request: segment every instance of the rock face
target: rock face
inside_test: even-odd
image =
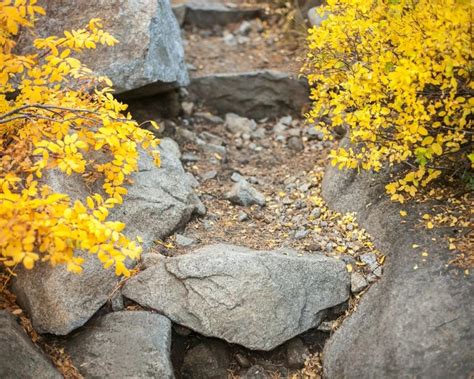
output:
[[[425,211],[415,206],[409,210],[404,224],[400,223],[399,206],[389,201],[384,192],[387,178],[382,175],[377,176],[365,173],[359,176],[349,171],[340,172],[331,168],[326,174],[323,184],[323,195],[330,206],[341,212],[356,211],[360,222],[375,238],[378,245],[388,255],[384,268],[384,275],[364,296],[356,311],[342,325],[330,339],[324,351],[324,373],[329,378],[359,378],[363,377],[398,378],[405,377],[434,378],[458,378],[467,377],[474,371],[474,331],[473,327],[474,301],[474,281],[472,276],[465,277],[454,268],[447,268],[446,263],[453,257],[444,245],[440,232],[420,229],[417,221]],[[429,250],[429,256],[424,263],[420,254],[411,247],[415,243]],[[433,242],[431,238],[436,238],[437,242]]]
[[[228,345],[221,341],[215,340],[204,342],[192,348],[186,354],[181,372],[183,379],[212,379],[227,378],[230,361]]]
[[[140,235],[143,239],[144,247],[150,246],[156,239],[162,239],[187,223],[192,215],[198,208],[200,204],[199,199],[194,193],[190,179],[186,174],[179,158],[179,149],[175,142],[168,138],[163,138],[160,145],[161,159],[161,167],[157,168],[154,164],[152,158],[143,153],[139,163],[139,171],[133,175],[134,185],[128,188],[128,193],[124,199],[124,203],[113,211],[113,218],[121,220],[127,224],[127,233],[133,236]]]
[[[129,280],[123,290],[124,296],[165,315],[175,322],[205,335],[219,338],[257,350],[270,350],[298,334],[318,325],[324,316],[324,310],[343,302],[348,298],[350,281],[344,264],[340,261],[320,255],[300,256],[292,250],[270,251],[265,252],[252,250],[242,247],[221,244],[208,246],[186,255],[163,260]]]
[[[7,310],[0,310],[0,378],[28,378],[51,379],[49,378],[59,379],[63,378],[37,347],[33,345],[30,339],[18,324],[13,316]]]
[[[102,378],[174,378],[173,370],[170,358],[171,334],[171,322],[166,318],[160,315],[148,312],[138,311],[123,311],[109,314],[93,321],[90,325],[79,331],[66,343],[66,350],[71,356],[73,363],[85,377]]]
[[[259,17],[263,12],[259,9],[241,9],[230,7],[218,2],[207,1],[194,1],[186,5],[185,13],[183,17],[182,12],[182,6],[178,6],[174,13],[178,13],[178,19],[182,20],[182,23],[186,25],[192,25],[201,28],[206,28],[210,29],[218,25],[227,25],[233,23],[237,23],[249,19]]]
[[[273,71],[255,71],[257,72],[218,74],[196,78],[192,80],[188,90],[193,101],[202,103],[218,114],[235,113],[239,115],[256,119],[291,114],[300,114],[304,105],[308,103],[309,90],[306,82],[293,77],[289,74]]]
[[[35,330],[40,333],[49,333],[59,335],[65,335],[84,324],[107,300],[118,282],[113,270],[105,270],[99,260],[94,256],[90,256],[86,253],[80,253],[85,259],[83,266],[83,272],[79,275],[67,271],[64,266],[52,267],[44,263],[38,264],[34,270],[18,270],[17,275],[13,283],[13,290],[17,297],[17,301],[30,315]]]
[[[113,270],[105,270],[96,257],[81,253],[86,259],[83,274],[77,275],[69,272],[63,267],[51,267],[42,263],[32,271],[19,270],[13,288],[20,304],[30,314],[34,327],[38,332],[64,335],[84,324],[107,300],[117,283]],[[110,219],[119,219],[127,224],[126,232],[133,238],[138,235],[142,236],[144,247],[148,247],[157,239],[161,239],[170,234],[177,228],[185,224],[199,205],[199,200],[193,190],[179,159],[179,150],[173,140],[164,137],[160,146],[162,164],[160,168],[156,167],[150,157],[144,153],[139,164],[140,171],[133,175],[134,184],[129,188],[129,192],[123,205],[112,210]],[[89,192],[79,179],[53,174],[46,180],[56,191],[68,193],[73,198],[84,198]]]
[[[266,202],[265,196],[249,184],[245,179],[234,184],[232,188],[225,196],[228,200],[235,204],[245,206],[250,206],[254,204],[261,206],[265,206]]]
[[[101,18],[106,30],[119,40],[119,44],[112,47],[99,47],[80,56],[81,60],[89,67],[101,75],[108,75],[112,80],[117,94],[134,90],[129,97],[141,97],[165,91],[188,83],[188,79],[179,27],[168,0],[119,0],[115,1],[99,0],[92,2],[85,0],[45,0],[40,4],[46,9],[46,17],[39,18],[36,30],[42,38],[51,35],[62,35],[64,30],[85,28],[91,18]],[[20,52],[32,45],[30,37],[25,34],[21,39],[19,47]]]

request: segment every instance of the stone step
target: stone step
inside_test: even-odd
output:
[[[173,1],[173,10],[180,26],[190,25],[205,29],[211,29],[216,25],[224,26],[229,24],[236,23],[246,20],[260,17],[264,14],[262,8],[236,6],[235,4],[224,3],[215,1]]]
[[[204,106],[216,114],[223,115],[227,113],[233,113],[250,118],[261,119],[268,117],[276,117],[290,114],[295,115],[300,115],[305,105],[309,103],[309,89],[305,80],[298,78],[294,75],[283,72],[268,70],[260,70],[249,72],[216,74],[193,78],[188,89],[190,99],[197,104]]]

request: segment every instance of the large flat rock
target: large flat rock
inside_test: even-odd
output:
[[[19,270],[13,284],[13,288],[19,303],[29,314],[37,332],[64,335],[81,326],[106,302],[117,284],[113,269],[106,270],[96,256],[79,252],[86,260],[82,274],[78,275],[67,271],[64,266],[52,267],[43,263],[38,265],[32,270]],[[144,248],[150,247],[155,240],[162,239],[187,222],[200,202],[196,195],[179,159],[179,149],[174,141],[164,138],[160,146],[162,164],[160,168],[155,166],[151,157],[143,153],[139,165],[139,171],[132,176],[133,184],[128,188],[129,192],[124,198],[124,204],[112,210],[110,219],[117,219],[127,224],[126,232],[132,239],[138,235],[142,237]],[[54,172],[47,176],[47,183],[58,192],[68,193],[74,199],[85,199],[90,191],[80,177],[68,177]]]
[[[149,312],[137,311],[123,311],[109,314],[94,320],[85,327],[74,334],[66,344],[66,350],[70,355],[74,364],[85,378],[148,378],[167,379],[174,378],[173,370],[170,358],[171,336],[171,322],[163,316]]]
[[[230,6],[221,2],[205,0],[207,1],[200,1],[193,0],[189,1],[182,1],[172,7],[180,24],[195,26],[199,28],[211,29],[216,25],[224,26],[229,24],[236,23],[246,20],[259,17],[263,14],[262,10],[258,8],[240,8],[236,6]]]
[[[349,295],[349,277],[343,262],[320,255],[300,255],[291,250],[271,251],[257,251],[237,246],[220,244],[207,246],[187,255],[162,260],[129,280],[123,290],[123,295],[142,305],[156,310],[178,323],[205,335],[220,338],[256,350],[270,350],[295,336],[320,324],[326,309],[346,301]]]
[[[290,74],[268,70],[253,72],[218,74],[193,78],[188,88],[191,98],[196,102],[204,105],[214,112],[223,115],[227,113],[235,113],[242,116],[256,119],[281,116],[292,114],[300,115],[304,106],[308,104],[309,90],[306,82]]]
[[[30,339],[16,321],[14,317],[6,310],[0,310],[0,377],[8,379],[31,379],[35,378],[40,379],[58,379],[62,377],[52,364],[36,346],[34,346]]]
[[[448,249],[441,232],[425,230],[419,226],[419,218],[425,211],[418,205],[412,205],[402,225],[399,215],[400,206],[390,201],[383,190],[388,179],[384,173],[378,175],[366,173],[359,175],[350,171],[341,172],[331,167],[327,172],[323,184],[323,195],[330,206],[341,212],[354,211],[358,213],[359,223],[368,230],[387,257],[382,279],[370,288],[353,314],[330,339],[324,350],[324,371],[327,378],[465,378],[474,372],[474,282],[472,276],[465,277],[460,269],[446,267],[453,254]],[[413,249],[412,244],[418,244],[430,253],[423,263],[420,249]]]
[[[98,46],[96,50],[85,51],[80,57],[81,61],[100,75],[106,75],[112,79],[116,93],[126,93],[131,97],[147,96],[188,84],[188,78],[179,26],[171,8],[169,0],[119,0],[115,1],[105,0],[90,1],[84,0],[47,0],[40,2],[46,11],[46,16],[39,18],[35,30],[41,38],[51,35],[63,35],[64,30],[84,28],[93,17],[102,19],[105,29],[120,41],[114,47]],[[25,51],[31,44],[32,37],[26,32],[19,42],[19,51]]]

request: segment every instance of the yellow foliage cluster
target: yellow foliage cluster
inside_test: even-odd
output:
[[[94,19],[83,29],[64,32],[64,36],[54,36],[34,41],[35,54],[19,55],[14,54],[15,38],[21,27],[26,32],[34,26],[35,17],[45,11],[32,0],[2,0],[0,5],[0,263],[9,268],[21,264],[30,270],[39,259],[54,264],[66,264],[69,271],[80,272],[83,259],[75,254],[79,249],[97,255],[105,267],[114,266],[117,275],[129,273],[124,263],[127,258],[136,259],[141,251],[140,244],[123,235],[124,223],[107,221],[109,210],[123,201],[122,197],[127,191],[124,185],[130,174],[137,170],[138,150],[141,146],[155,157],[155,161],[159,165],[159,155],[155,148],[159,142],[151,133],[139,127],[129,114],[124,114],[126,106],[118,102],[111,94],[111,83],[109,79],[96,76],[74,56],[85,49],[94,49],[98,44],[112,46],[118,42],[114,37],[102,30],[100,20]],[[90,182],[100,180],[103,184],[103,193],[93,193],[85,199],[72,200],[67,194],[55,192],[44,180],[50,174],[59,175],[77,175]],[[100,153],[101,159],[93,160]]]
[[[331,129],[344,126],[349,128],[350,147],[340,147],[331,153],[332,163],[340,168],[349,168],[379,171],[385,164],[390,166],[403,162],[408,167],[387,189],[393,200],[403,202],[445,172],[472,170],[474,163],[473,140],[474,133],[470,117],[474,101],[471,95],[474,87],[471,81],[473,56],[471,28],[472,6],[470,0],[328,0],[327,5],[320,8],[321,15],[330,15],[320,26],[309,29],[308,41],[309,53],[305,67],[311,87],[312,109],[307,115],[310,122],[315,123],[331,138]]]

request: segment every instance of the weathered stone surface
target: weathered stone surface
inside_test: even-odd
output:
[[[293,337],[320,324],[326,309],[346,301],[349,293],[349,277],[343,262],[320,255],[310,255],[300,256],[292,250],[270,251],[256,251],[242,247],[221,244],[208,246],[186,255],[163,260],[129,280],[123,290],[123,295],[142,305],[156,310],[178,323],[205,335],[219,338],[257,350],[270,350]]]
[[[303,106],[308,103],[309,90],[306,82],[285,73],[273,71],[255,71],[257,72],[221,74],[206,76],[192,79],[189,89],[189,93],[194,102],[204,104],[218,114],[235,113],[242,116],[258,119],[268,117],[291,114],[300,114]]]
[[[388,179],[382,174],[377,175],[365,173],[359,176],[349,171],[339,172],[332,168],[327,171],[323,184],[323,195],[330,206],[341,212],[353,211],[358,212],[358,220],[371,234],[382,251],[388,255],[382,278],[370,288],[351,317],[347,319],[331,338],[324,351],[324,372],[328,378],[359,378],[363,377],[386,378],[467,378],[474,369],[474,331],[473,327],[474,301],[474,279],[461,274],[454,268],[447,267],[447,261],[453,257],[442,242],[441,232],[434,230],[429,231],[418,228],[418,220],[425,211],[418,205],[412,205],[404,224],[400,223],[399,206],[389,200],[383,191]],[[420,255],[413,252],[412,243],[424,246],[429,252],[429,258],[423,263]]]
[[[108,314],[93,321],[88,325],[74,334],[67,342],[66,349],[75,365],[86,378],[155,378],[159,379],[174,378],[173,370],[170,358],[171,336],[171,322],[165,317],[154,313],[141,311],[125,311]]]
[[[22,328],[18,324],[13,316],[7,310],[0,310],[0,377],[11,379],[28,379],[39,378],[37,379],[63,378],[47,358],[43,354],[31,341]]]
[[[77,275],[69,272],[63,267],[51,267],[45,264],[40,264],[31,271],[19,270],[14,282],[13,289],[18,298],[18,302],[27,310],[31,317],[34,327],[38,332],[64,335],[81,326],[106,302],[118,282],[113,270],[105,270],[97,258],[80,252],[86,258],[83,274]],[[138,235],[142,237],[144,246],[148,247],[157,239],[162,239],[187,222],[200,203],[193,190],[179,159],[179,149],[174,141],[164,137],[160,146],[162,165],[159,169],[148,155],[143,154],[139,164],[140,171],[133,175],[134,184],[130,186],[123,205],[111,210],[110,219],[117,219],[127,224],[126,233],[133,238]],[[76,177],[67,177],[52,171],[47,178],[47,183],[57,191],[70,194],[73,199],[85,198],[89,191],[82,181]]]
[[[265,196],[256,189],[249,184],[246,180],[242,180],[236,183],[235,183],[231,190],[224,197],[235,204],[245,206],[250,206],[256,204],[261,206],[265,206],[266,202]]]
[[[186,224],[199,205],[200,201],[193,191],[190,181],[185,172],[178,155],[179,150],[175,142],[168,138],[163,138],[160,145],[161,157],[161,167],[157,168],[154,164],[152,158],[146,154],[142,154],[139,164],[139,171],[132,176],[134,184],[128,188],[128,193],[124,198],[124,203],[113,210],[112,218],[121,220],[127,224],[126,232],[132,236],[139,235],[143,238],[144,246],[150,246],[155,240],[163,238]]]
[[[229,349],[227,344],[221,341],[215,340],[206,341],[190,349],[186,354],[181,371],[182,377],[184,379],[216,379],[227,378],[229,374],[228,370],[230,365]]]
[[[211,29],[217,25],[224,26],[233,23],[237,23],[246,20],[259,17],[263,13],[261,9],[255,8],[243,8],[231,7],[218,1],[200,0],[195,0],[187,2],[186,4],[173,5],[173,9],[177,18],[181,25],[192,25],[200,28]]]
[[[188,79],[179,27],[168,0],[119,0],[115,1],[99,0],[93,2],[85,0],[45,0],[40,4],[45,8],[47,16],[38,20],[36,30],[41,37],[52,35],[62,35],[64,30],[76,29],[86,27],[91,18],[101,18],[104,24],[104,28],[121,42],[114,47],[98,46],[96,50],[81,55],[81,60],[99,74],[109,76],[112,80],[117,93],[129,92],[130,97],[139,97],[161,92],[187,84]],[[21,51],[31,45],[31,37],[25,33],[18,46]]]
[[[96,257],[81,252],[77,255],[84,257],[83,272],[79,275],[70,272],[63,266],[53,267],[44,263],[37,264],[34,270],[18,270],[17,275],[13,283],[13,290],[17,297],[17,301],[28,313],[37,332],[65,335],[84,324],[101,306],[105,304],[117,283],[117,279],[113,270],[105,270],[100,262]]]
[[[299,369],[304,367],[306,360],[310,357],[310,352],[307,346],[303,342],[300,338],[295,338],[287,343],[286,349],[286,353],[287,363],[288,367],[293,368]]]

